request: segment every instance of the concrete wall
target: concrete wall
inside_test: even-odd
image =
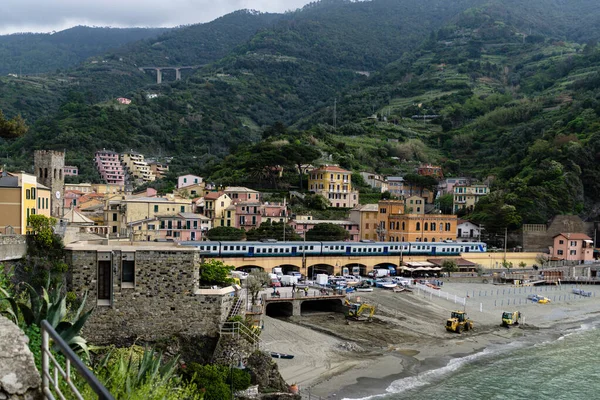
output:
[[[22,235],[0,235],[0,261],[5,261],[22,259],[25,255],[27,250],[26,241],[26,236]]]
[[[533,231],[523,231],[523,247],[524,251],[548,251],[549,246],[553,246],[553,237],[561,233],[584,233],[591,237],[593,236],[593,224],[584,222],[578,216],[562,215],[557,215],[548,226],[546,231],[537,230]]]
[[[198,252],[193,249],[178,249],[174,247],[155,249],[146,249],[134,246],[120,245],[93,246],[73,245],[67,247],[67,262],[72,270],[72,288],[80,296],[88,289],[87,308],[96,307],[85,326],[83,336],[95,344],[122,343],[130,343],[137,339],[144,341],[156,341],[169,339],[175,336],[187,337],[198,336],[215,338],[233,302],[233,293],[213,295],[199,294],[198,285],[200,258]],[[110,260],[112,267],[112,301],[98,300],[98,260]],[[129,284],[122,282],[122,259],[134,260],[135,266],[135,282]]]

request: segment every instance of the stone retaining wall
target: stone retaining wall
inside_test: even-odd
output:
[[[95,307],[94,312],[84,327],[83,336],[94,344],[130,344],[136,340],[152,342],[161,341],[175,337],[216,337],[233,303],[233,293],[222,295],[197,295],[200,260],[199,253],[192,248],[179,248],[155,250],[132,246],[107,245],[84,249],[67,248],[67,261],[72,272],[72,290],[80,296],[87,290],[88,294],[87,308]],[[103,301],[98,299],[98,265],[101,260],[111,262],[112,286],[112,299]],[[122,276],[124,260],[134,261],[135,278],[133,283],[123,282]]]

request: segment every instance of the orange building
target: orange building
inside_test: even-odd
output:
[[[418,167],[417,172],[418,175],[427,176],[432,176],[437,179],[439,180],[443,179],[443,174],[441,166],[437,166],[429,164],[422,164]]]
[[[435,214],[406,214],[402,215],[393,215],[389,217],[388,241],[428,242],[456,241],[456,236],[457,218],[455,215]]]

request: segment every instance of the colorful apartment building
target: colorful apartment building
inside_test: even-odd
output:
[[[120,159],[126,172],[130,178],[134,180],[138,183],[142,183],[154,181],[156,178],[152,172],[148,163],[144,161],[144,157],[142,154],[135,152],[131,151],[126,153],[121,154]]]
[[[472,211],[480,198],[489,194],[489,189],[487,185],[483,184],[474,184],[470,185],[454,185],[453,190],[454,195],[453,202],[453,211],[455,214],[462,210]]]
[[[188,186],[197,185],[203,183],[203,178],[195,175],[188,174],[186,175],[178,176],[177,188],[180,189]]]
[[[210,219],[202,215],[193,213],[183,212],[171,214],[157,215],[152,218],[136,221],[129,224],[130,230],[135,241],[187,241],[202,240],[205,234],[212,226]]]
[[[406,208],[404,200],[382,200],[376,205],[378,206],[377,225],[375,229],[376,231],[376,236],[372,239],[379,241],[386,241],[389,236],[388,233],[390,216],[395,215],[404,214]]]
[[[351,180],[352,172],[343,169],[337,166],[332,166],[326,165],[310,171],[308,182],[309,191],[323,196],[330,202],[330,207],[343,208],[352,208],[359,204],[359,196],[358,191],[353,191]]]
[[[421,164],[417,169],[417,174],[423,176],[431,176],[439,180],[443,179],[443,172],[441,167],[429,164]]]
[[[388,190],[392,196],[400,199],[404,198],[406,193],[405,188],[404,177],[387,177]]]
[[[119,186],[124,186],[125,181],[123,169],[119,158],[119,154],[112,151],[103,150],[101,151],[97,151],[95,155],[95,165],[99,173],[101,178],[105,183],[118,185]]]
[[[63,175],[66,176],[78,176],[78,167],[74,166],[64,166],[63,169]]]
[[[203,209],[199,209],[198,212],[203,213],[205,216],[214,221],[219,218],[222,218],[224,210],[228,208],[232,203],[232,199],[228,195],[223,192],[210,192],[204,196],[204,204]],[[221,225],[214,222],[212,226],[224,226],[226,225]]]
[[[457,242],[479,242],[481,238],[481,227],[475,223],[465,220],[457,220]]]
[[[223,192],[228,195],[234,203],[243,202],[261,202],[260,192],[244,187],[227,187]]]
[[[455,215],[435,214],[399,214],[389,216],[388,235],[388,241],[396,242],[400,241],[417,242],[431,242],[456,241],[457,219]]]
[[[156,178],[157,179],[161,179],[165,177],[169,170],[169,166],[167,163],[163,163],[154,161],[153,162],[149,162],[150,169]]]
[[[0,233],[26,234],[27,230],[29,216],[39,214],[51,217],[51,189],[38,183],[35,175],[28,174],[23,172],[14,174],[3,172],[0,178]]]
[[[81,183],[75,184],[69,183],[65,183],[64,186],[64,192],[71,191],[75,191],[80,192],[85,194],[94,192],[93,188],[91,183]]]
[[[462,177],[456,178],[447,178],[439,182],[438,187],[438,195],[442,195],[451,193],[452,195],[454,192],[454,186],[459,185],[468,185],[470,179]]]
[[[373,173],[367,172],[360,172],[360,174],[366,184],[372,188],[377,190],[382,193],[383,193],[389,190],[388,182],[384,176]]]
[[[582,233],[561,233],[553,237],[553,246],[550,247],[550,253],[554,259],[582,263],[588,263],[593,262],[594,242],[590,237]]]
[[[129,228],[133,222],[152,219],[160,215],[171,215],[177,213],[192,213],[192,204],[191,200],[176,198],[172,195],[168,197],[143,197],[123,196],[120,198],[112,198],[105,203],[104,212],[104,225],[109,226],[111,235],[127,236],[130,232]]]
[[[366,204],[357,206],[350,210],[349,219],[359,225],[360,239],[363,240],[377,240],[378,238],[377,234],[378,218],[378,204]]]

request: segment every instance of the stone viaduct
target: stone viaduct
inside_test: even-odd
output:
[[[181,80],[181,70],[190,69],[196,69],[202,67],[200,64],[195,66],[181,66],[165,67],[149,66],[139,67],[138,69],[143,72],[147,70],[155,70],[157,75],[157,84],[162,84],[162,70],[175,70],[176,76],[176,81]]]

